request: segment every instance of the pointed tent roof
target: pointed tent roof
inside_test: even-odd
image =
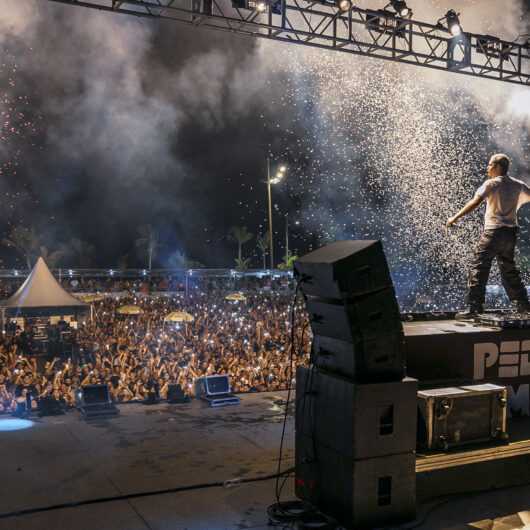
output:
[[[58,282],[50,271],[43,258],[39,257],[33,269],[21,287],[8,299],[0,303],[4,308],[14,310],[21,313],[25,313],[30,312],[36,314],[42,309],[47,314],[53,314],[52,309],[57,308],[61,312],[59,308],[71,310],[81,310],[84,308],[88,309],[88,305],[82,302],[67,292]]]

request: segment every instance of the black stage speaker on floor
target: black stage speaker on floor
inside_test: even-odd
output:
[[[95,385],[88,385],[82,388],[79,409],[84,418],[88,419],[100,417],[105,417],[118,415],[119,411],[112,401],[107,384],[97,384]]]
[[[409,453],[414,451],[416,447],[417,414],[411,412],[416,411],[418,382],[412,378],[386,383],[363,384],[355,383],[348,379],[321,371],[316,368],[298,367],[296,375],[296,434],[313,438],[316,442],[348,457],[356,459],[372,458],[390,454]]]
[[[40,417],[47,416],[60,415],[65,414],[66,410],[66,406],[63,400],[60,401],[51,396],[47,396],[39,399],[38,402],[38,414]]]
[[[395,382],[361,384],[311,367],[298,367],[296,379],[295,463],[295,493],[299,498],[312,504],[325,513],[335,518],[347,528],[373,527],[413,519],[415,515],[415,456],[417,421],[417,380],[409,378]]]
[[[415,518],[415,455],[417,420],[417,380],[405,378],[404,337],[399,308],[381,243],[377,241],[341,241],[326,246],[295,261],[295,274],[304,297],[313,336],[310,368],[298,367],[296,382],[295,489],[296,495],[339,521],[348,528],[373,527]]]
[[[416,515],[416,491],[415,456],[413,452],[357,460],[317,443],[309,437],[297,436],[295,447],[295,465],[296,469],[295,490],[297,497],[310,503],[326,514],[338,520],[345,528],[356,529],[392,525],[414,519]]]
[[[96,384],[92,385],[87,385],[82,388],[82,398],[85,405],[89,405],[107,403],[111,401],[108,386],[105,384]]]
[[[168,386],[167,401],[170,403],[185,403],[190,402],[190,397],[186,396],[180,384],[169,384]]]

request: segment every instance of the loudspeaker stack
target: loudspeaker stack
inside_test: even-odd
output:
[[[416,513],[415,476],[415,454],[417,419],[417,380],[405,377],[404,338],[399,309],[384,252],[380,241],[341,241],[333,243],[304,256],[295,262],[295,274],[305,298],[313,335],[311,363],[309,368],[298,367],[296,377],[296,463],[295,492],[298,497],[309,502],[348,528],[371,527],[413,519]]]

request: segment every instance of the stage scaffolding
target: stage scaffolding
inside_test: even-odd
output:
[[[311,2],[299,0],[267,0],[264,12],[232,7],[230,0],[47,0],[73,6],[86,7],[111,12],[158,19],[167,19],[193,26],[226,31],[238,34],[264,38],[282,42],[345,52],[477,77],[522,85],[530,85],[530,43],[526,42],[512,42],[502,40],[494,36],[466,33],[453,37],[442,22],[427,23],[397,16],[375,4],[373,9],[363,9],[353,6],[348,12],[341,12],[333,2]]]

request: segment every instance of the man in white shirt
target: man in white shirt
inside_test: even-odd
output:
[[[526,289],[522,282],[520,274],[514,260],[514,254],[518,230],[517,213],[520,206],[530,201],[530,187],[523,182],[512,178],[508,174],[510,159],[504,154],[495,154],[490,159],[487,171],[488,179],[477,191],[472,199],[455,215],[447,220],[447,227],[451,227],[460,218],[476,209],[486,199],[485,226],[471,262],[468,277],[467,310],[457,314],[456,319],[471,318],[483,311],[486,286],[493,258],[497,258],[503,285],[511,301],[516,303],[518,312],[530,312],[530,306]]]

